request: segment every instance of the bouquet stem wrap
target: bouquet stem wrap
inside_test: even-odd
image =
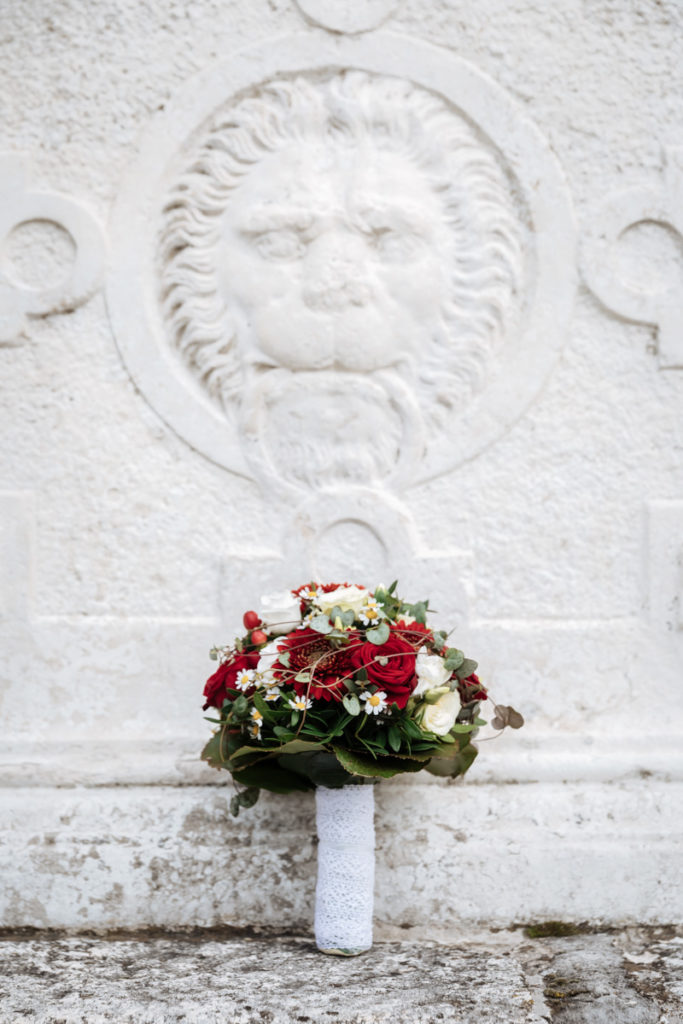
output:
[[[321,951],[338,955],[356,955],[372,948],[373,899],[375,856],[374,805],[374,786],[350,784],[337,789],[316,788],[317,829],[319,841],[315,917],[316,944]]]

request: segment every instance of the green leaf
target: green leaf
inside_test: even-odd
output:
[[[441,756],[432,758],[426,766],[426,770],[432,774],[439,776],[454,778],[465,773],[471,766],[479,751],[473,745],[469,744],[457,751],[453,757],[443,757]]]
[[[425,624],[428,605],[427,601],[416,602],[412,607],[412,614],[416,621],[421,624]]]
[[[381,622],[378,626],[367,630],[366,635],[366,639],[372,643],[378,645],[383,645],[388,640],[390,633],[390,628],[387,622]]]
[[[252,698],[255,707],[262,715],[264,720],[268,722],[278,721],[278,715],[274,713],[273,709],[264,699],[259,693],[254,693]]]
[[[311,674],[310,670],[300,670],[293,679],[297,682],[306,683],[311,682]]]
[[[371,741],[381,750],[386,750],[387,742],[387,735],[385,730],[379,727],[376,731],[374,736]]]
[[[249,766],[242,770],[233,772],[233,777],[235,781],[248,787],[256,787],[279,793],[286,793],[294,791],[304,791],[312,788],[310,781],[280,766],[276,759],[269,759],[257,764]]]
[[[463,665],[465,661],[465,657],[463,652],[455,648],[446,648],[445,652],[444,663],[445,668],[451,672],[455,671]]]
[[[230,801],[229,809],[232,816],[236,817],[239,815],[240,807],[240,802],[239,795],[234,795]]]
[[[249,713],[249,705],[246,697],[244,694],[240,694],[235,701],[233,707],[233,713],[237,719],[244,719]]]
[[[387,594],[392,595],[397,587],[398,581],[394,580],[387,590]]]
[[[256,787],[250,787],[238,794],[238,798],[240,806],[245,808],[249,808],[255,805],[259,798],[260,794],[260,789]]]
[[[406,718],[402,723],[404,731],[410,738],[420,740],[424,738],[424,733],[412,719]]]
[[[415,772],[424,767],[423,763],[406,759],[400,759],[389,756],[381,756],[376,759],[361,753],[334,746],[333,750],[338,761],[351,774],[363,777],[372,777],[389,778],[404,772]]]
[[[327,634],[331,632],[333,628],[332,624],[331,624],[327,615],[322,613],[313,617],[309,624],[311,629],[322,634]]]
[[[273,732],[276,736],[276,737],[284,742],[294,739],[295,734],[288,729],[281,726],[273,726]]]
[[[227,753],[223,741],[223,733],[220,730],[211,737],[202,750],[200,757],[214,767],[227,767]]]
[[[350,609],[348,609],[342,613],[341,618],[343,624],[347,626],[353,625],[355,618],[355,613]]]
[[[482,727],[486,725],[487,724],[487,720],[485,720],[477,716],[476,715],[473,722],[474,726],[478,727]]]
[[[475,672],[478,666],[477,662],[471,659],[466,658],[457,669],[456,672],[458,676],[461,680],[466,678]]]
[[[344,697],[342,701],[344,707],[348,713],[350,715],[354,717],[360,714],[361,708],[360,702],[358,698],[355,694],[347,693]]]
[[[393,722],[389,727],[388,732],[388,737],[389,745],[394,752],[400,751],[401,745],[401,735],[398,726]]]
[[[291,651],[283,651],[278,656],[278,662],[284,667],[290,667],[290,661]]]
[[[458,733],[471,733],[475,728],[474,724],[464,723],[456,723],[451,727],[451,732]]]
[[[323,786],[327,788],[340,788],[351,780],[352,776],[340,765],[335,755],[323,750],[319,750],[315,752],[282,755],[277,761],[288,770],[304,776],[316,786]]]

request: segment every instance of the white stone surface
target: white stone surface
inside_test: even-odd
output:
[[[199,706],[209,646],[229,638],[245,607],[312,572],[371,582],[399,577],[403,592],[433,599],[499,700],[520,706],[528,723],[521,735],[484,743],[466,788],[413,779],[382,788],[378,821],[377,926],[458,929],[462,921],[512,922],[549,917],[602,921],[680,920],[683,908],[675,867],[683,726],[681,598],[683,391],[676,330],[664,332],[663,297],[677,301],[683,276],[674,168],[661,157],[683,146],[678,97],[683,83],[683,11],[677,1],[560,0],[557,4],[406,0],[392,12],[376,3],[383,24],[314,27],[313,1],[231,0],[83,6],[74,0],[3,4],[0,61],[4,152],[28,162],[0,182],[2,216],[20,213],[16,195],[50,196],[50,209],[28,206],[2,243],[0,301],[13,347],[2,347],[0,603],[0,798],[3,809],[3,922],[11,926],[104,927],[293,921],[308,926],[312,909],[312,801],[266,799],[236,824],[226,817],[222,780],[194,760],[207,730]],[[320,104],[348,68],[366,99],[438,107],[448,142],[426,165],[455,160],[466,138],[499,184],[495,198],[521,254],[496,287],[496,325],[475,398],[439,407],[437,383],[419,379],[421,338],[400,336],[406,365],[379,367],[367,336],[346,368],[309,367],[311,328],[293,367],[293,344],[274,353],[283,365],[261,367],[222,402],[183,359],[160,311],[162,209],[217,123],[282,74]],[[387,198],[429,212],[434,189],[420,191],[411,166],[380,156],[373,137],[367,161],[349,152],[320,175],[328,243],[349,239],[350,201],[342,186],[360,170],[382,172]],[[377,267],[354,282],[327,279],[321,290],[285,288],[297,316],[319,304],[316,324],[341,332],[348,307],[357,312]],[[421,298],[404,294],[406,260],[385,277],[402,317],[419,321],[429,274],[413,274]],[[315,381],[327,400],[306,415],[325,425],[324,444],[294,445],[291,437]],[[262,162],[245,211],[276,191],[286,168]],[[273,310],[278,284],[270,272],[254,295],[240,292],[241,310]],[[52,305],[17,307],[17,280],[23,290],[62,289]],[[107,297],[96,291],[101,253],[97,224],[107,224]],[[242,236],[208,271],[254,257]],[[580,229],[584,283],[575,302],[574,220]],[[239,360],[239,372],[252,365],[256,332],[243,329]],[[311,182],[310,138],[293,165]],[[431,239],[426,266],[453,267]],[[608,252],[598,244],[608,228],[625,231]],[[92,228],[90,250],[66,211]],[[474,285],[461,294],[465,313],[477,305]],[[326,264],[330,274],[355,263],[340,257]],[[222,286],[235,305],[236,270]],[[443,336],[456,352],[462,337],[455,328]],[[635,191],[660,205],[634,207]],[[78,265],[81,285],[63,289]],[[453,233],[438,236],[452,256]],[[427,222],[438,233],[442,209]]]
[[[89,938],[6,938],[0,945],[0,986],[4,1012],[17,1021],[29,1019],[39,1024],[172,1024],[212,1024],[229,1020],[235,1024],[289,1024],[294,1021],[346,1024],[424,1024],[436,1020],[449,1024],[541,1024],[551,1019],[580,1024],[681,1024],[683,1008],[681,937],[671,929],[638,929],[608,934],[579,934],[564,938],[527,939],[522,933],[471,933],[454,943],[396,941],[377,944],[369,954],[356,961],[321,956],[307,940],[291,936],[268,937],[225,933],[168,937],[119,935],[112,942]]]

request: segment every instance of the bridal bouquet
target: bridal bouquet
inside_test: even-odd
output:
[[[356,585],[312,583],[262,600],[261,609],[244,613],[245,633],[228,646],[213,648],[210,656],[220,664],[204,686],[205,710],[212,707],[218,715],[208,718],[217,728],[201,754],[210,765],[229,770],[238,786],[230,805],[233,814],[256,803],[261,788],[281,793],[322,787],[333,789],[424,769],[436,775],[454,777],[465,774],[478,754],[472,738],[484,722],[479,716],[480,702],[489,698],[476,673],[477,664],[449,642],[448,633],[428,626],[428,601],[407,602],[395,594],[396,584],[371,590]],[[511,707],[494,705],[493,728],[521,727],[523,717]]]

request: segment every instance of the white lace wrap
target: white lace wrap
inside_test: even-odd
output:
[[[317,946],[322,950],[354,953],[369,949],[372,943],[373,896],[375,855],[374,808],[374,785],[348,785],[338,789],[316,788],[317,828],[319,841],[315,917],[315,934]]]

